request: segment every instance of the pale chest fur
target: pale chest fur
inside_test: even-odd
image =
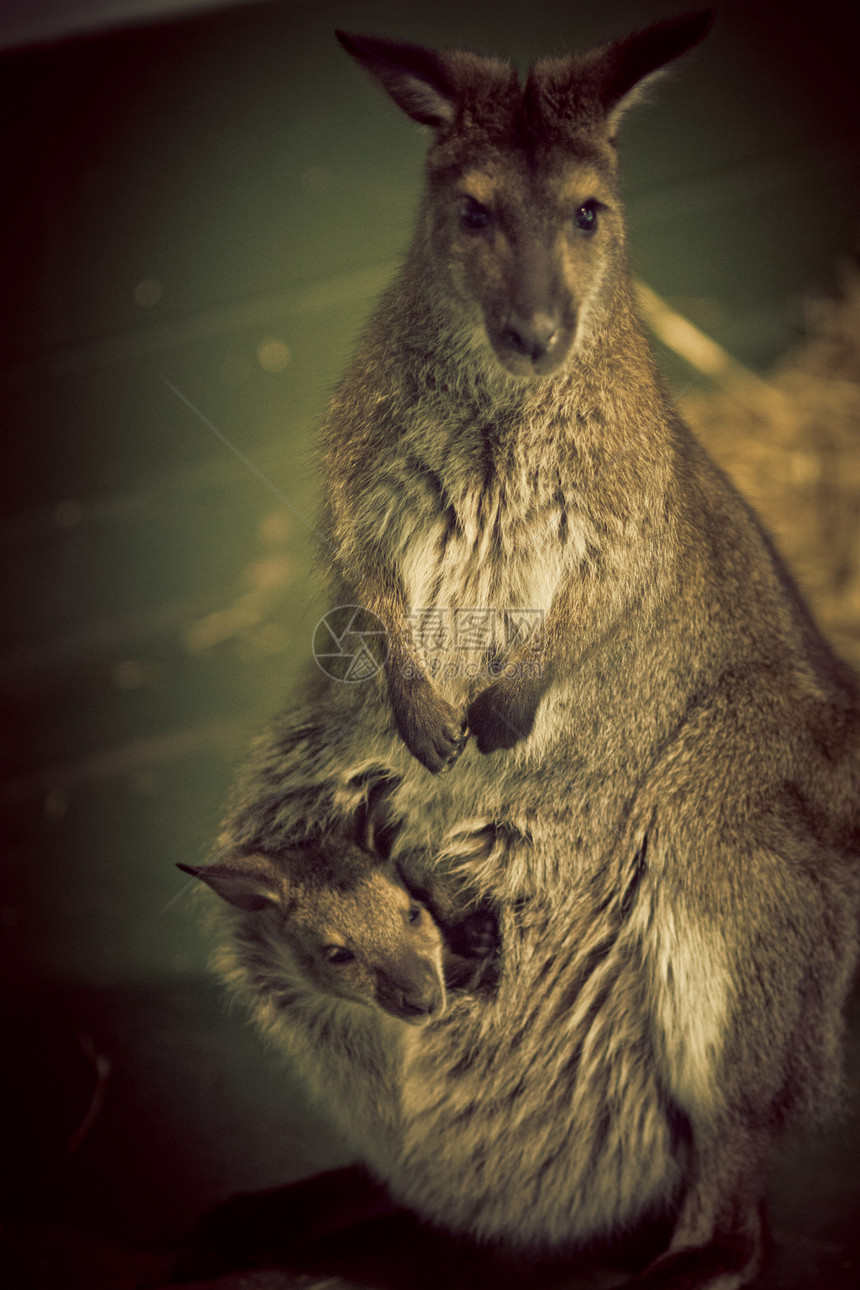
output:
[[[488,655],[502,656],[540,628],[565,578],[597,545],[594,529],[578,507],[575,487],[548,428],[531,426],[531,435],[502,415],[495,421],[474,415],[440,419],[438,408],[415,409],[394,451],[376,475],[364,512],[374,525],[383,556],[398,576],[421,653],[461,660]]]

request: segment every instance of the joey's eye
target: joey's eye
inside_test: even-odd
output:
[[[420,906],[415,905],[410,907],[407,913],[407,918],[410,924],[416,925],[422,920],[422,910]]]
[[[585,233],[593,233],[597,227],[599,203],[594,200],[590,200],[577,209],[573,217],[573,221],[577,229]]]
[[[329,962],[336,965],[345,964],[354,960],[354,954],[348,948],[341,946],[329,946],[325,948],[324,953]]]
[[[491,214],[487,207],[468,197],[460,208],[460,221],[463,228],[469,231],[477,232],[487,227],[491,219]]]

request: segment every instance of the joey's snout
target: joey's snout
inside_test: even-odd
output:
[[[412,1025],[421,1026],[441,1016],[446,1008],[446,993],[441,973],[429,968],[425,972],[413,973],[406,977],[387,978],[380,982],[377,1002],[390,1014]]]
[[[404,1020],[411,1024],[422,1025],[439,1016],[444,1012],[445,1004],[444,996],[440,992],[424,997],[411,997],[403,996],[402,1002],[397,1014]]]

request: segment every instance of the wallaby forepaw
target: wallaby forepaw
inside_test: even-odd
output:
[[[450,771],[464,750],[469,736],[469,729],[455,718],[453,721],[435,724],[412,732],[411,738],[405,738],[407,746],[416,758],[433,774],[440,774]]]
[[[458,725],[455,730],[449,728],[437,733],[428,749],[426,745],[423,752],[412,750],[426,768],[435,774],[445,773],[451,770],[461,755],[468,740],[469,730],[467,725]]]
[[[450,770],[463,752],[469,737],[469,728],[452,706],[437,693],[426,680],[413,691],[408,703],[395,706],[395,717],[398,730],[410,752],[433,774],[441,774]]]
[[[530,734],[534,724],[540,696],[521,691],[513,692],[503,679],[488,687],[477,696],[470,706],[467,716],[468,725],[481,753],[488,754],[498,750],[510,749]]]

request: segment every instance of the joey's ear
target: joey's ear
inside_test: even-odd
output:
[[[214,864],[198,867],[178,863],[179,869],[205,882],[222,898],[239,909],[255,912],[277,903],[278,898],[276,881],[270,871],[270,864],[263,856],[252,856],[232,858],[230,864],[225,866]]]
[[[386,776],[370,786],[366,800],[359,808],[355,818],[355,834],[358,845],[368,852],[386,861],[390,858],[394,841],[403,821],[391,812],[389,801],[392,793],[400,781]]]
[[[446,61],[442,54],[415,44],[362,35],[354,35],[338,30],[335,34],[343,47],[386,91],[402,110],[419,123],[437,128],[452,124],[456,114],[456,89]]]
[[[596,77],[598,95],[606,114],[609,130],[612,135],[621,117],[657,77],[665,66],[698,44],[709,31],[715,17],[715,9],[705,10],[671,17],[653,24],[595,52],[593,71]]]

